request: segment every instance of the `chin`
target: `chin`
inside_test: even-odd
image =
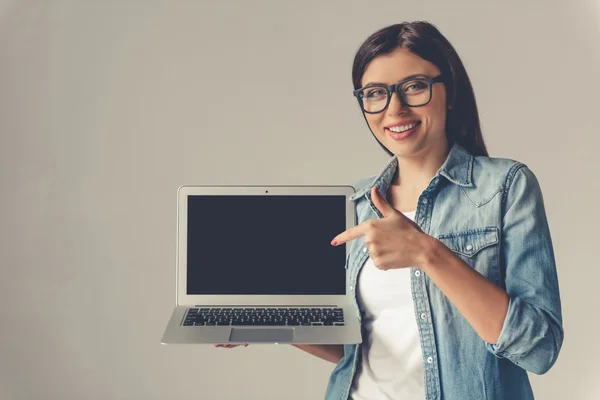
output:
[[[414,156],[422,152],[425,146],[422,140],[418,137],[414,137],[402,142],[390,141],[383,142],[387,149],[395,155],[399,157],[405,158],[409,157]]]
[[[419,152],[414,149],[404,149],[394,150],[392,149],[393,154],[399,158],[410,158],[416,156]]]

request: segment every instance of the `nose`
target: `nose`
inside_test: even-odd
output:
[[[388,106],[387,111],[390,115],[397,115],[405,111],[406,111],[407,106],[406,105],[401,99],[395,91],[391,95],[390,102]]]

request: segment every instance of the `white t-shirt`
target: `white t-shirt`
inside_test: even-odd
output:
[[[358,364],[350,395],[351,400],[382,400],[386,399],[421,400],[426,398],[424,386],[424,370],[420,340],[414,309],[410,279],[410,268],[391,269],[386,271],[377,269],[369,257],[358,276],[358,303],[363,313],[363,331],[362,362]],[[403,213],[413,221],[415,212]]]

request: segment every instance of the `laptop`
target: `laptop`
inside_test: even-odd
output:
[[[355,225],[355,208],[349,197],[355,192],[353,186],[183,186],[178,189],[177,257],[176,268],[176,305],[161,340],[161,344],[238,344],[253,343],[276,344],[356,344],[362,341],[360,325],[349,286],[347,270],[348,244],[333,246],[329,243],[336,235]]]

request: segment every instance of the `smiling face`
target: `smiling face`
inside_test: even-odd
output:
[[[438,154],[445,151],[448,145],[445,130],[446,108],[446,91],[443,83],[433,83],[431,101],[426,105],[419,107],[410,107],[399,100],[396,92],[392,95],[389,105],[384,111],[376,114],[365,113],[368,124],[379,141],[390,151],[401,158],[420,157],[430,152]],[[441,73],[438,67],[403,48],[396,50],[389,54],[378,56],[370,62],[363,75],[361,83],[362,88],[374,83],[387,85],[394,84],[414,75],[425,76],[435,78]],[[407,93],[418,90],[417,86],[403,86]]]

